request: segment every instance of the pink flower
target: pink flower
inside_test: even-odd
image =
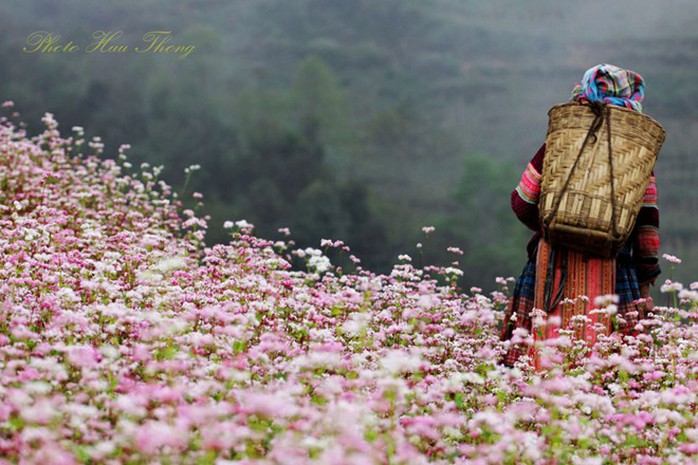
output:
[[[145,454],[154,455],[160,453],[165,448],[170,448],[172,452],[180,452],[186,450],[188,443],[188,432],[159,421],[150,421],[136,429],[135,436],[135,442],[139,450]]]
[[[243,413],[250,415],[254,414],[261,417],[270,418],[280,417],[280,418],[292,416],[296,411],[293,403],[283,396],[278,394],[258,392],[243,392],[239,394],[240,402],[240,406]]]
[[[48,425],[55,416],[59,413],[52,402],[48,399],[43,398],[38,400],[34,405],[22,409],[21,414],[25,421],[32,424]]]
[[[67,359],[71,364],[79,368],[92,368],[96,367],[101,359],[101,354],[92,347],[84,345],[74,346],[68,348]]]
[[[690,455],[698,454],[698,443],[685,443],[687,444],[683,444],[678,447],[679,451],[685,454]]]
[[[655,371],[648,373],[643,374],[643,379],[647,380],[656,381],[666,376],[666,373],[660,370],[655,370]]]
[[[52,441],[47,442],[42,444],[31,460],[35,463],[58,465],[78,465],[79,463],[72,452],[65,450],[58,444]]]
[[[438,440],[440,436],[435,419],[429,416],[419,416],[410,418],[409,417],[401,419],[400,423],[405,427],[408,434],[412,434],[425,437],[425,438],[433,440]]]
[[[681,259],[673,255],[667,254],[663,254],[662,257],[663,258],[671,263],[675,264],[679,264],[683,261]]]

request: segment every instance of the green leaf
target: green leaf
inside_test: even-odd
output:
[[[86,451],[84,446],[76,446],[74,449],[75,457],[76,455],[77,460],[83,463],[89,463],[91,459],[91,458],[90,454]]]
[[[155,359],[159,361],[173,359],[179,352],[179,345],[168,345],[164,347],[157,350],[155,355]]]
[[[8,422],[10,427],[14,430],[20,430],[23,428],[24,424],[24,420],[20,417],[13,417],[8,420]]]
[[[458,409],[460,410],[464,409],[465,405],[465,397],[463,393],[462,392],[458,392],[454,394],[454,401]]]
[[[233,342],[233,350],[235,354],[238,354],[244,351],[246,347],[246,342],[237,340]]]
[[[217,457],[217,453],[214,451],[207,451],[206,454],[201,457],[198,458],[196,462],[197,465],[215,465]]]

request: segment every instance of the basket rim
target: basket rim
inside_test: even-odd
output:
[[[665,136],[666,131],[660,122],[648,115],[616,105],[605,103],[604,104],[610,111],[631,114],[635,115],[657,126]],[[556,109],[564,107],[590,107],[590,104],[580,102],[573,101],[569,102],[566,102],[553,105],[548,111],[548,116],[550,117],[552,112]]]

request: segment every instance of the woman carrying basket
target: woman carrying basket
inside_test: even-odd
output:
[[[557,338],[559,329],[574,329],[576,336],[592,345],[600,333],[608,334],[613,331],[630,334],[645,309],[652,308],[649,287],[660,273],[658,262],[659,244],[659,212],[657,206],[657,192],[653,172],[646,188],[632,233],[616,256],[606,258],[583,252],[553,247],[543,236],[539,208],[542,176],[546,149],[545,143],[529,163],[511,197],[512,207],[519,220],[535,232],[528,246],[528,262],[517,282],[504,323],[502,339],[512,341],[503,361],[505,365],[512,365],[523,355],[531,356],[535,367],[541,369],[541,359],[532,345],[520,343],[522,336],[529,334],[535,340]],[[641,112],[644,95],[644,80],[636,73],[607,64],[602,64],[588,70],[571,95],[574,101],[598,106],[597,102],[614,105]],[[617,314],[612,318],[603,312],[593,311],[598,308],[597,297],[617,295]],[[527,331],[516,331],[519,327]]]

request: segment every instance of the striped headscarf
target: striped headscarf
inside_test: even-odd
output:
[[[572,99],[583,103],[597,101],[609,103],[615,105],[622,106],[642,113],[642,101],[644,97],[644,80],[640,75],[632,71],[623,69],[609,64],[600,64],[586,71],[581,82],[577,84],[572,93]]]

